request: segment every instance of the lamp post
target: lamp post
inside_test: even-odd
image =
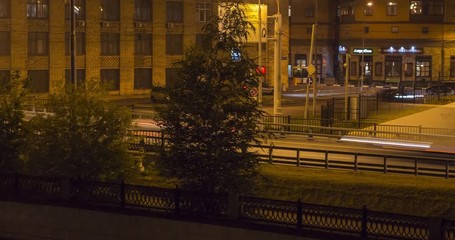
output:
[[[70,41],[71,49],[71,71],[70,76],[73,87],[77,87],[76,62],[76,15],[75,4],[75,0],[71,0],[70,3],[70,11],[71,31],[71,43]]]
[[[262,66],[262,20],[261,0],[258,0],[258,67],[261,68]],[[260,106],[262,106],[262,101],[263,95],[262,97],[263,79],[263,74],[261,74],[259,78],[258,95],[258,101]]]

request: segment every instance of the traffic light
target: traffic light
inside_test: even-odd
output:
[[[262,66],[258,66],[256,67],[256,71],[258,74],[265,75],[266,73],[266,68],[263,64]]]

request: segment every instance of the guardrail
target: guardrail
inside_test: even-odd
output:
[[[251,145],[251,150],[258,152],[261,162],[288,165],[300,167],[313,167],[331,169],[337,169],[357,171],[392,173],[420,176],[428,176],[448,178],[455,178],[455,160],[443,158],[429,157],[415,157],[399,155],[388,155],[345,151],[323,150],[304,148],[299,148],[268,145]],[[129,134],[136,137],[129,138],[130,150],[137,151],[156,151],[165,146],[165,136],[159,131],[137,130],[130,130]]]
[[[285,201],[243,196],[235,197],[226,193],[205,193],[183,190],[178,188],[172,189],[127,184],[123,182],[105,182],[45,177],[30,176],[14,174],[0,174],[0,200],[61,205],[76,207],[96,207],[101,210],[105,209],[142,214],[156,213],[175,216],[191,216],[190,220],[199,218],[210,219],[214,221],[219,220],[218,224],[227,224],[231,226],[233,222],[241,227],[253,224],[266,227],[269,231],[276,227],[291,234],[318,233],[332,233],[332,239],[342,236],[347,236],[351,239],[378,239],[455,240],[455,221],[451,221],[437,218],[430,218],[371,211],[365,207],[361,209],[345,208],[303,203],[299,201]]]

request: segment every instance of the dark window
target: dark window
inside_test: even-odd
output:
[[[85,83],[85,79],[86,79],[85,75],[86,73],[85,69],[77,69],[76,72],[77,85],[79,86],[84,83]],[[66,69],[65,72],[65,83],[67,84],[71,84],[71,71],[70,69]]]
[[[148,68],[136,68],[134,71],[134,89],[151,89],[152,85],[152,69]]]
[[[196,7],[197,16],[197,20],[200,22],[206,22],[208,21],[212,14],[212,4],[210,3],[202,2],[198,2],[195,7]]]
[[[85,33],[83,32],[77,32],[76,35],[76,55],[85,55]],[[71,34],[68,32],[66,32],[65,35],[65,53],[66,55],[70,55],[71,53]]]
[[[353,76],[357,76],[357,62],[355,61],[351,61],[350,64],[350,75]]]
[[[48,13],[49,9],[48,0],[28,0],[27,7],[27,17],[30,18],[41,18],[43,19],[48,17]]]
[[[312,7],[307,7],[309,8],[305,8],[305,17],[309,17],[310,18],[314,17],[314,8]]]
[[[0,18],[9,18],[11,14],[11,10],[10,1],[12,0],[0,0]]]
[[[119,20],[120,14],[120,9],[119,11],[120,5],[120,0],[100,0],[100,19],[103,20],[111,21],[115,21]]]
[[[76,19],[85,19],[86,8],[85,5],[85,0],[75,0],[75,8],[74,10],[76,14]],[[71,0],[65,0],[65,17],[66,19],[70,19],[71,17],[71,12],[70,5]]]
[[[135,19],[136,21],[145,22],[150,22],[152,19],[152,4],[151,0],[135,0]]]
[[[416,77],[430,77],[431,75],[431,57],[429,56],[419,56],[417,57],[416,58]]]
[[[402,73],[402,57],[400,56],[386,56],[385,59],[385,72],[386,82],[397,82],[401,81]]]
[[[30,79],[30,83],[29,87],[32,92],[35,93],[48,93],[49,91],[49,71],[47,70],[30,70],[26,73],[28,73],[28,78]]]
[[[425,26],[423,27],[422,28],[422,33],[424,34],[428,34],[429,32],[429,27]]]
[[[0,55],[10,55],[10,32],[4,31],[0,31]]]
[[[136,33],[135,38],[135,54],[138,55],[152,55],[152,34],[150,33]]]
[[[100,73],[101,77],[101,83],[106,84],[109,89],[110,90],[114,91],[118,91],[120,88],[120,78],[119,69],[101,69]]]
[[[48,47],[49,43],[48,38],[48,33],[46,32],[29,32],[28,35],[28,55],[31,56],[48,55],[49,50]]]
[[[389,16],[396,16],[397,14],[397,2],[388,2],[387,5],[386,14]]]
[[[120,49],[120,41],[119,34],[117,33],[101,33],[101,55],[107,56],[112,55],[119,55]]]
[[[370,27],[366,26],[364,28],[364,33],[369,33],[369,28]]]
[[[183,35],[181,34],[168,34],[166,37],[166,54],[169,55],[179,55],[183,54]]]
[[[450,59],[450,77],[455,77],[455,56],[451,56]]]
[[[171,1],[167,1],[166,4],[166,20],[167,22],[171,22],[182,23],[183,21],[183,2]]]
[[[166,68],[166,77],[165,82],[166,86],[168,86],[172,84],[174,84],[178,82],[178,78],[177,71],[179,69],[173,68]]]
[[[11,75],[9,70],[0,70],[0,88],[2,88],[9,84],[10,83],[10,79]]]

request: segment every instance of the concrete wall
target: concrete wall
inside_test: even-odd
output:
[[[0,202],[0,239],[82,239],[86,240],[95,239],[136,239],[183,240],[226,240],[230,239],[241,240],[252,240],[256,239],[265,240],[311,240],[300,236],[295,236],[228,227],[198,223],[131,215],[51,206],[26,204],[7,202]]]

